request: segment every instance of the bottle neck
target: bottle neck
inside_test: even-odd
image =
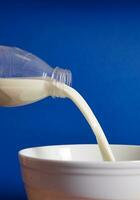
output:
[[[48,76],[46,80],[46,81],[48,93],[48,95],[54,97],[58,97],[65,98],[65,94],[64,89],[66,85],[69,86],[71,85],[72,79],[72,75],[70,70],[63,69],[58,67],[54,68],[54,69],[50,78]]]
[[[49,80],[45,80],[46,84],[46,91],[47,89],[48,96],[55,97],[65,98],[66,97],[64,87],[65,89],[66,84],[59,82],[54,79],[53,80],[49,79],[51,80],[47,79]]]
[[[55,68],[54,69],[52,73],[51,80],[54,80],[58,82],[63,83],[69,86],[71,86],[72,82],[72,75],[70,70],[64,69],[57,67]]]

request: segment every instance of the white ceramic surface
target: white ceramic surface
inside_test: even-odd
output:
[[[31,148],[22,150],[19,153],[20,162],[25,186],[29,200],[98,200],[140,200],[140,146],[115,145],[111,145],[111,147],[117,161],[117,162],[103,162],[97,145],[60,145],[58,146],[51,146]]]

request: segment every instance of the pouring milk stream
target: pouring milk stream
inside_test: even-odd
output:
[[[63,97],[67,97],[72,100],[82,113],[93,131],[96,137],[102,156],[105,161],[115,161],[115,159],[105,135],[99,123],[94,114],[82,96],[74,89],[70,87],[71,79],[71,71],[61,69],[56,67],[55,69],[51,68],[48,64],[32,54],[26,51],[14,47],[0,46],[0,106],[19,106],[29,104],[50,96]]]

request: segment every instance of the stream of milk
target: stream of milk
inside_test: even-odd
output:
[[[97,119],[87,103],[81,95],[74,89],[62,83],[58,82],[48,79],[22,78],[0,78],[0,106],[17,106],[24,105],[38,101],[49,96],[66,97],[67,97],[73,101],[74,103],[79,109],[84,116],[90,126],[96,137],[102,156],[105,161],[115,161],[115,159],[112,152],[108,142],[102,129]]]

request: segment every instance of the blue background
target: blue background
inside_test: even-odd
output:
[[[70,68],[73,74],[73,87],[77,89],[85,98],[95,113],[105,131],[110,143],[131,144],[140,144],[140,43],[140,5],[134,1],[125,3],[112,1],[113,3],[106,1],[87,1],[83,2],[75,1],[35,1],[20,2],[12,1],[0,3],[0,44],[4,45],[15,46],[28,50],[45,60],[52,66],[60,66],[66,68]],[[19,150],[27,147],[54,144],[89,143],[96,143],[95,137],[82,115],[69,99],[55,99],[49,98],[28,106],[15,108],[0,108],[0,184],[0,199],[5,200],[21,200],[26,199],[21,178],[17,154]]]

